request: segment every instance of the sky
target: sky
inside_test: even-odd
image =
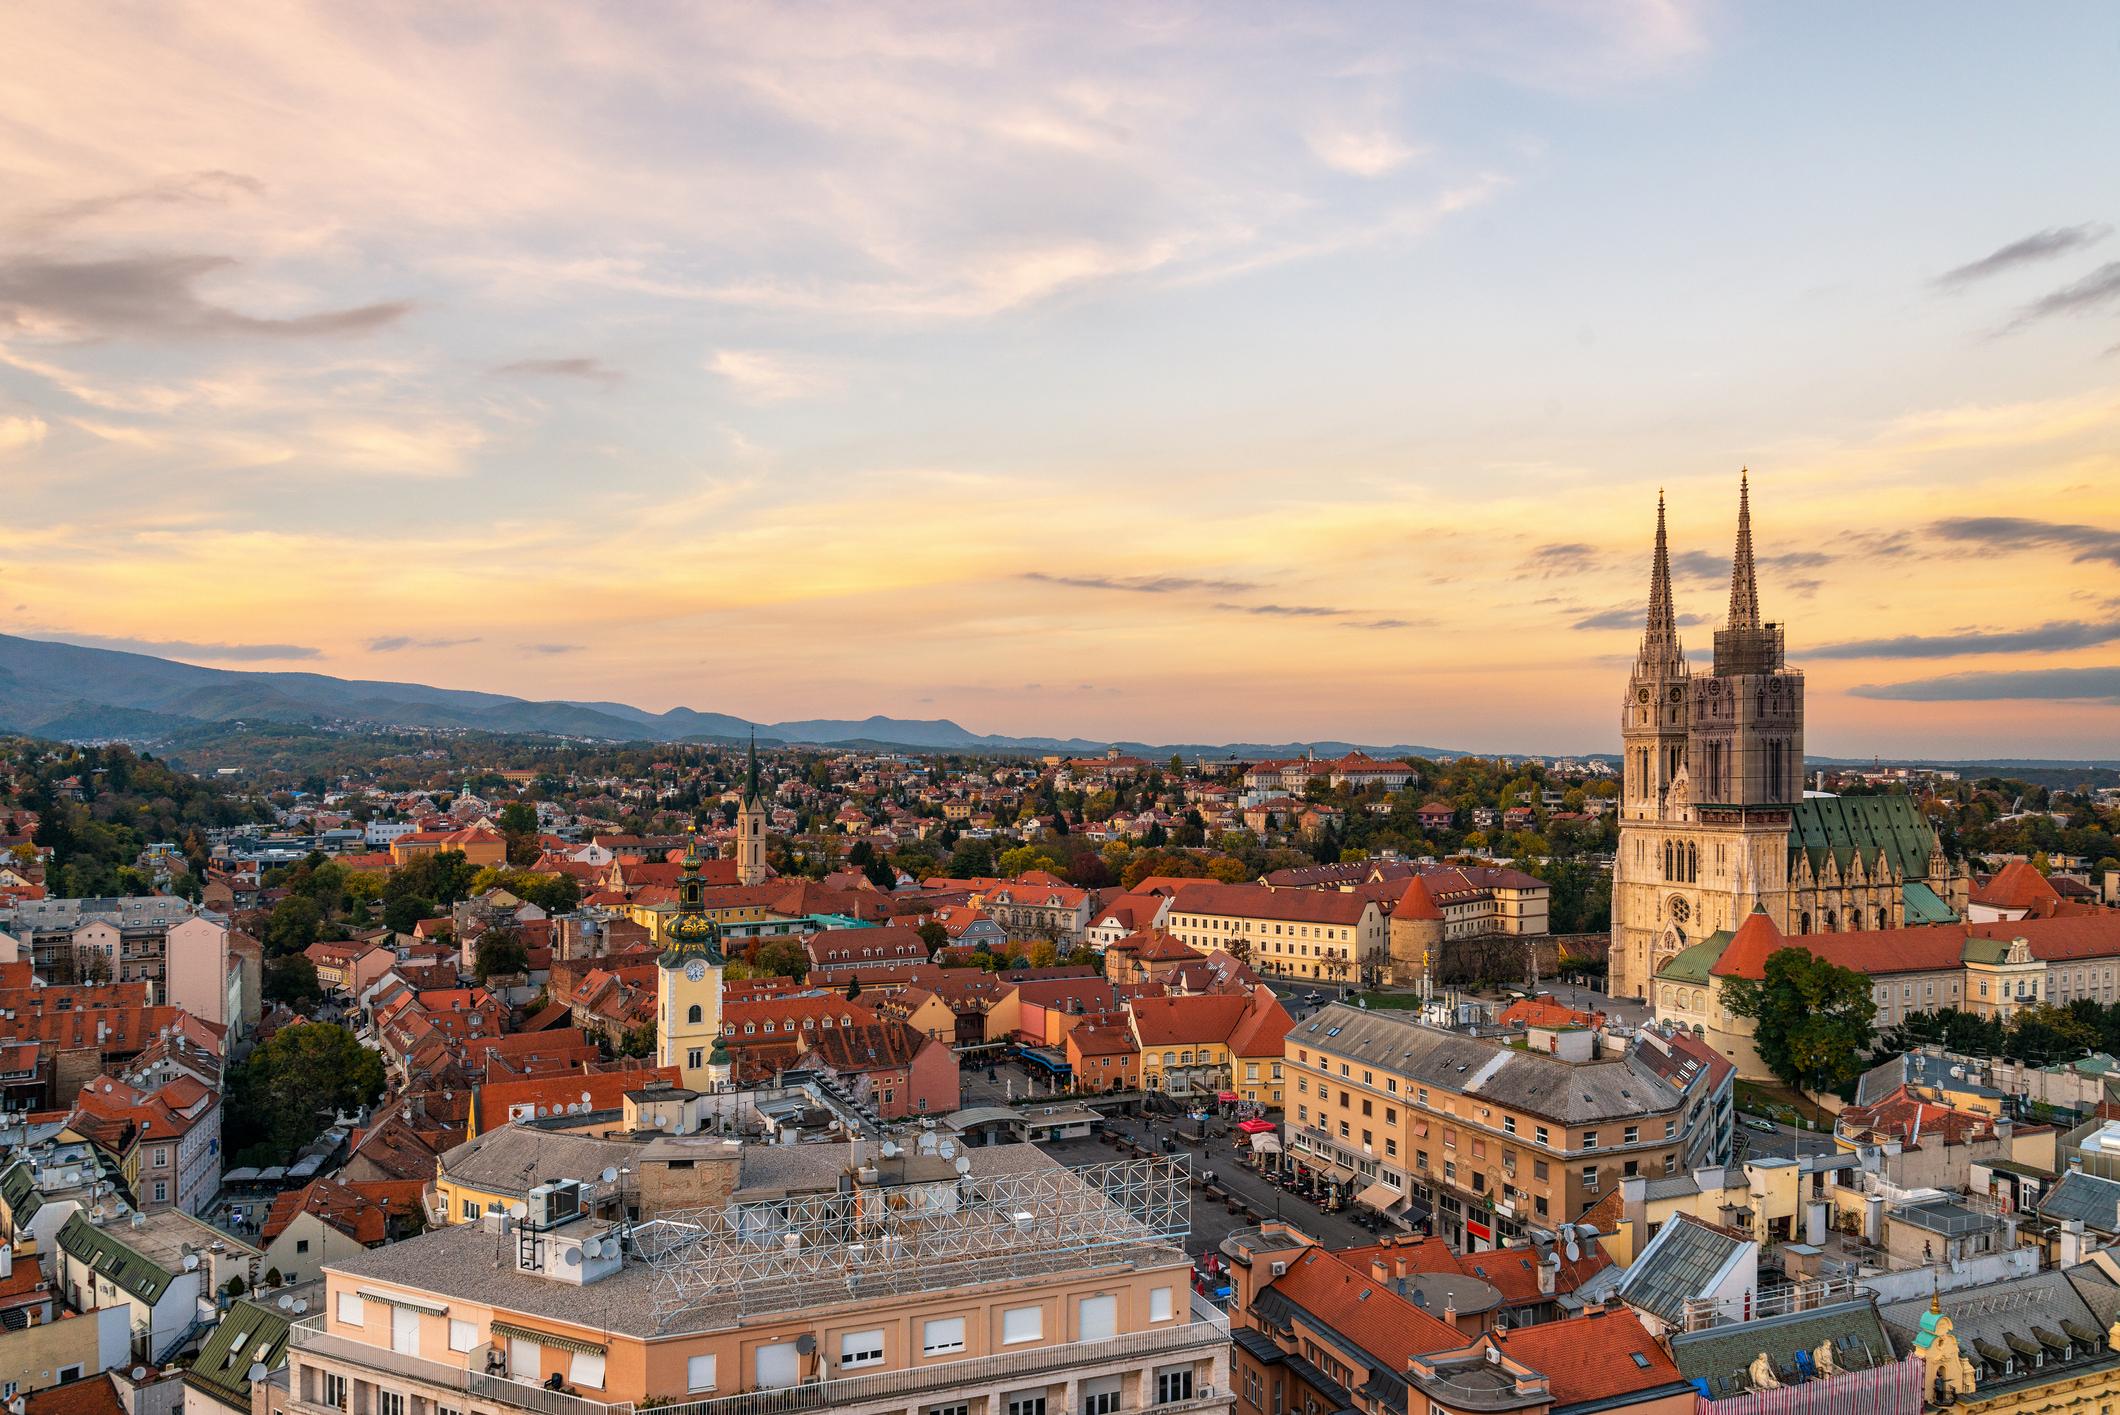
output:
[[[1806,675],[1814,755],[2120,756],[2120,243],[2120,12],[2109,6],[1557,4],[290,5],[218,0],[150,6],[3,4],[0,79],[0,630],[239,668],[290,669],[751,717],[949,717],[976,731],[1167,741],[1349,740],[1492,751],[1616,751],[1619,702],[1645,604],[1656,495],[1666,493],[1687,648],[1704,654],[1724,609],[1740,467],[1750,469],[1763,603]]]

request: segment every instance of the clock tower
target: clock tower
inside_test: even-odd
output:
[[[664,947],[658,958],[657,1064],[679,1067],[685,1087],[703,1092],[718,1089],[729,1081],[730,1059],[721,1032],[723,958],[717,924],[706,912],[695,825],[681,863],[677,912],[664,929]]]

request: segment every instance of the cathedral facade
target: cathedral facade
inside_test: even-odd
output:
[[[1685,657],[1674,613],[1664,507],[1659,497],[1647,622],[1622,705],[1623,774],[1619,846],[1613,877],[1610,991],[1615,996],[1643,998],[1658,969],[1688,946],[1739,926],[1757,905],[1786,936],[1942,922],[1963,912],[1966,880],[1945,857],[1935,832],[1910,797],[1806,797],[1804,789],[1805,679],[1786,663],[1783,627],[1761,618],[1747,478],[1742,479],[1727,621],[1715,634],[1712,667],[1696,675]]]

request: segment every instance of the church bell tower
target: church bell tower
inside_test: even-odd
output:
[[[768,808],[760,787],[754,731],[751,738],[745,788],[738,810],[736,852],[738,884],[747,886],[763,883],[769,878],[766,857],[766,831]]]
[[[1665,820],[1669,788],[1687,761],[1690,672],[1678,634],[1673,603],[1664,499],[1659,494],[1650,591],[1644,632],[1628,684],[1622,710],[1623,770],[1621,822]]]
[[[677,913],[664,928],[664,947],[657,960],[657,1065],[679,1067],[684,1087],[709,1092],[724,1087],[730,1079],[730,1057],[722,1036],[722,982],[724,962],[718,926],[706,909],[695,825],[681,862]]]

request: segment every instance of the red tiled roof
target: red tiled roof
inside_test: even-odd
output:
[[[1328,1325],[1394,1372],[1404,1371],[1412,1356],[1463,1347],[1465,1339],[1456,1329],[1428,1313],[1371,1276],[1366,1264],[1358,1265],[1323,1249],[1311,1248],[1289,1263],[1286,1273],[1272,1280],[1271,1287]]]
[[[1710,971],[1714,976],[1762,979],[1767,958],[1786,945],[1786,940],[1764,909],[1756,906],[1754,910],[1743,922]],[[1806,946],[1810,948],[1812,940],[1806,937]],[[1821,935],[1817,939],[1823,940],[1831,936]]]
[[[1524,998],[1514,1002],[1497,1017],[1499,1024],[1547,1028],[1576,1026],[1595,1029],[1603,1026],[1603,1014],[1579,1011],[1541,999]]]
[[[1680,1370],[1631,1309],[1623,1307],[1491,1333],[1489,1338],[1510,1357],[1547,1376],[1555,1407],[1643,1392],[1682,1381]]]
[[[1444,914],[1425,880],[1419,875],[1415,875],[1408,883],[1396,906],[1395,917],[1420,920],[1440,920],[1444,918]]]
[[[2006,864],[1992,876],[1972,889],[1969,896],[1971,902],[2001,909],[2031,909],[2057,901],[2061,896],[2029,860],[2014,860]]]

